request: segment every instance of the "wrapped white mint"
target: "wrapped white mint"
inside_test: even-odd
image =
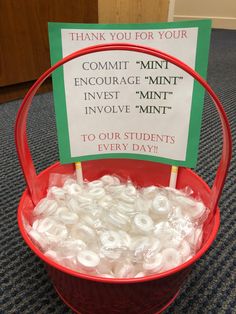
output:
[[[123,183],[117,176],[105,175],[99,179],[89,182],[78,183],[72,178],[66,178],[62,187],[50,186],[46,197],[39,202],[33,211],[33,224],[27,229],[30,237],[37,247],[44,253],[46,257],[53,260],[57,263],[76,271],[106,278],[137,278],[170,270],[189,260],[201,247],[203,231],[203,224],[207,217],[209,211],[202,202],[191,197],[189,188],[187,193],[172,188],[152,186],[141,188],[136,187],[131,181]]]

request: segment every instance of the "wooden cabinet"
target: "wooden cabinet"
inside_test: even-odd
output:
[[[167,21],[168,9],[170,0],[0,0],[0,103],[10,100],[23,97],[32,84],[44,71],[50,67],[49,47],[48,36],[48,22],[98,23],[98,10],[99,12],[99,23],[138,23]],[[51,84],[49,80],[42,87],[44,91],[51,89]]]
[[[22,97],[29,85],[31,85],[33,80],[37,79],[50,65],[48,35],[47,22],[54,22],[98,23],[98,11],[97,0],[4,0],[0,0],[0,102],[6,101],[15,98]]]
[[[98,0],[98,4],[99,20],[100,23],[149,23],[166,22],[168,18],[169,10],[169,5],[171,0]]]

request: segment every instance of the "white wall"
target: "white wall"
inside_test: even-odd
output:
[[[190,19],[198,19],[211,18],[213,22],[213,27],[217,28],[236,29],[236,0],[175,0],[173,19],[174,21]]]

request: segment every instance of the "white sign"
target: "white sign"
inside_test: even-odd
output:
[[[153,157],[169,163],[179,162],[183,164],[187,161],[187,150],[190,139],[189,134],[193,95],[194,79],[181,69],[164,60],[149,55],[127,51],[106,51],[83,56],[66,63],[63,67],[68,134],[70,150],[70,156],[73,160],[79,156],[78,160],[89,159],[95,159],[99,155],[104,158],[113,156],[127,157],[152,160]],[[154,29],[95,29],[61,28],[61,34],[62,56],[65,57],[79,49],[103,43],[122,43],[127,42],[152,47],[174,56],[195,69],[199,27],[190,27]]]

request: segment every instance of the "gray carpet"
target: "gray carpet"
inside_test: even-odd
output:
[[[0,210],[1,214],[0,225],[1,236],[0,245],[0,276],[1,288],[0,295],[1,301],[0,314],[36,314],[67,314],[72,313],[61,301],[54,291],[41,262],[26,245],[19,234],[16,217],[17,208],[20,197],[25,187],[25,183],[17,159],[13,137],[13,126],[20,101],[15,101],[0,105],[0,177]],[[236,209],[236,154],[234,153],[226,184],[220,201],[221,217],[221,226],[217,237],[212,247],[196,264],[180,295],[175,302],[165,313],[188,314],[222,313],[227,314],[236,313],[235,263],[236,239],[235,227]],[[208,80],[222,102],[231,124],[234,143],[236,146],[236,31],[214,30],[212,36],[209,64]],[[39,172],[58,159],[52,93],[36,96],[30,114],[28,128],[30,142],[34,160]],[[209,185],[213,182],[214,175],[221,150],[220,131],[219,122],[210,100],[206,96],[203,118],[200,149],[197,171]]]

